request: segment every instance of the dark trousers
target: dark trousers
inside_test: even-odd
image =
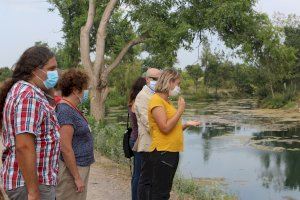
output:
[[[150,153],[146,152],[140,152],[142,161],[140,177],[138,187],[138,199],[141,200],[151,200],[151,186],[153,169],[151,160],[150,159]]]
[[[138,186],[141,170],[141,162],[142,162],[141,158],[141,154],[139,152],[135,152],[134,150],[133,154],[134,153],[133,170],[132,178],[131,183],[132,200],[138,200]],[[130,140],[130,147],[133,148],[135,142],[134,140]]]
[[[174,177],[178,166],[179,158],[179,153],[177,152],[165,152],[155,151],[150,153],[150,158],[152,162],[153,168],[152,179],[151,196],[151,200],[168,200],[170,197],[170,193],[172,188],[173,180]]]

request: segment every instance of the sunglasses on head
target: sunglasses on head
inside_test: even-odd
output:
[[[148,77],[155,81],[157,81],[159,79],[156,77]]]

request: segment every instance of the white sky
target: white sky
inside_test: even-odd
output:
[[[55,46],[57,42],[63,42],[61,29],[62,25],[62,21],[57,12],[53,13],[48,12],[49,4],[44,0],[0,0],[0,22],[1,26],[0,37],[0,66],[12,66],[17,60],[23,51],[27,48],[31,46],[37,41],[42,41],[46,42],[51,46]],[[265,12],[272,16],[276,12],[280,12],[285,14],[294,13],[300,16],[300,0],[259,0],[257,6],[256,5],[258,11]],[[198,50],[196,50],[189,52],[183,50],[179,50],[178,57],[178,62],[177,66],[183,67],[189,64],[194,64],[198,57]]]

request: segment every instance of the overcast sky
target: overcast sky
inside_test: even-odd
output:
[[[23,51],[27,48],[31,46],[37,41],[42,41],[46,42],[51,46],[55,46],[57,42],[61,42],[63,41],[61,29],[62,25],[62,21],[57,12],[53,13],[48,12],[49,4],[44,0],[0,0],[0,22],[1,26],[0,37],[0,66],[12,66],[17,60]],[[294,13],[300,16],[300,0],[259,0],[256,7],[258,11],[265,12],[272,16],[276,12],[280,12],[286,14]],[[198,51],[196,50],[189,52],[183,50],[179,50],[178,57],[178,62],[177,66],[182,67],[196,62],[198,57]]]

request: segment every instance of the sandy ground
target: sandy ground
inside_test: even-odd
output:
[[[102,157],[98,154],[96,154],[96,163],[92,165],[88,188],[88,195],[87,200],[115,200],[120,199],[129,200],[131,195],[130,188],[130,170],[126,168],[122,167],[106,158]]]

